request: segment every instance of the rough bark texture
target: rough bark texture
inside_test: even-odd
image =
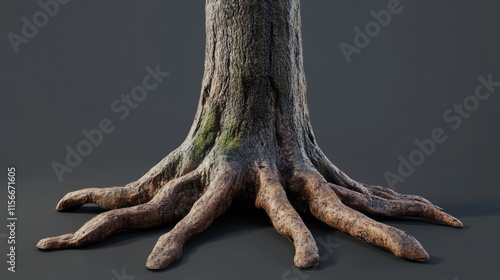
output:
[[[41,240],[36,246],[41,249],[59,249],[77,247],[104,240],[119,229],[151,227],[178,220],[175,227],[159,239],[145,265],[151,269],[162,269],[181,257],[183,245],[189,238],[204,231],[216,217],[225,212],[235,200],[250,203],[266,211],[277,231],[292,240],[296,250],[295,265],[302,268],[314,266],[319,262],[318,250],[314,238],[295,209],[309,211],[317,218],[330,226],[367,242],[386,248],[398,256],[412,260],[425,261],[430,257],[419,243],[408,234],[367,217],[362,213],[389,216],[416,216],[439,221],[454,227],[462,227],[462,223],[420,196],[399,194],[387,188],[362,184],[351,179],[328,160],[316,143],[310,122],[306,100],[306,85],[303,65],[299,0],[206,0],[206,49],[205,72],[198,109],[193,125],[185,141],[140,179],[122,187],[85,189],[67,194],[57,205],[57,210],[62,211],[73,209],[87,203],[94,203],[109,211],[102,213],[88,222],[77,232]]]

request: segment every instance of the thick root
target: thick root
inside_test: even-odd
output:
[[[396,256],[415,261],[425,261],[429,259],[429,255],[427,253],[416,239],[400,230],[378,222],[344,205],[325,180],[319,173],[313,171],[308,173],[299,172],[297,181],[304,183],[305,194],[308,200],[311,213],[317,218],[332,227],[347,233],[363,241],[383,247],[394,253]]]
[[[292,206],[288,200],[284,189],[280,182],[275,166],[267,166],[269,164],[259,163],[259,186],[255,203],[257,208],[262,208],[266,211],[272,222],[275,229],[281,234],[293,241],[295,248],[295,253],[294,262],[297,267],[302,268],[307,268],[317,265],[319,261],[319,255],[316,243],[311,233],[304,223],[299,215]]]
[[[206,191],[195,203],[188,214],[169,232],[160,237],[147,260],[146,267],[153,270],[165,268],[181,257],[183,246],[191,237],[204,231],[213,221],[216,218],[227,210],[236,194],[241,188],[242,184],[240,175],[242,170],[240,164],[231,162],[232,163],[226,163]]]
[[[75,209],[88,203],[94,203],[106,210],[116,209],[134,206],[144,203],[150,200],[152,197],[146,195],[134,182],[122,187],[96,188],[87,188],[68,193],[60,200],[56,207],[56,210],[61,211],[66,211]]]
[[[183,214],[177,206],[181,203],[193,205],[197,196],[192,194],[199,192],[197,186],[199,183],[200,175],[197,170],[182,177],[172,180],[161,189],[160,194],[147,203],[127,208],[117,209],[102,213],[98,215],[86,223],[76,232],[59,236],[47,238],[40,240],[36,246],[38,249],[62,249],[79,247],[99,242],[108,238],[114,233],[121,229],[127,229],[146,228],[161,225],[167,222],[177,219]]]
[[[181,168],[179,166],[182,153],[180,147],[170,153],[146,174],[141,178],[124,186],[120,186],[104,188],[87,188],[68,193],[60,200],[56,207],[56,211],[66,211],[75,209],[88,203],[93,203],[106,210],[117,209],[139,205],[150,201],[166,183],[176,178],[189,173],[195,169]]]
[[[124,228],[144,228],[144,227],[160,225],[163,218],[158,215],[158,205],[146,204],[134,206],[134,207],[112,210],[98,215],[86,223],[76,232],[59,236],[46,238],[39,241],[36,247],[40,249],[63,249],[80,247],[99,242],[108,238],[117,231]]]
[[[387,188],[362,184],[351,179],[327,160],[313,161],[314,166],[306,161],[279,168],[275,160],[250,160],[228,161],[227,157],[216,158],[211,153],[195,170],[185,174],[186,168],[177,169],[168,161],[164,160],[138,181],[125,186],[100,189],[85,189],[67,194],[56,207],[60,211],[74,209],[88,203],[94,203],[105,209],[113,209],[98,215],[86,223],[76,232],[40,240],[36,246],[40,249],[62,249],[80,247],[104,240],[120,229],[149,228],[181,219],[171,231],[160,237],[147,260],[146,267],[153,270],[165,268],[180,258],[185,244],[191,237],[204,231],[215,219],[229,208],[233,200],[249,187],[255,187],[255,192],[245,193],[245,197],[254,200],[256,207],[266,211],[275,229],[293,242],[295,249],[294,264],[301,269],[317,265],[319,261],[318,247],[311,233],[286,196],[288,191],[296,197],[297,207],[308,209],[318,219],[332,227],[364,241],[387,249],[400,257],[417,261],[426,261],[430,257],[415,238],[398,229],[378,222],[364,215],[369,214],[394,217],[413,216],[434,220],[455,227],[463,227],[461,222],[421,196],[401,194]],[[160,170],[167,165],[169,170]]]

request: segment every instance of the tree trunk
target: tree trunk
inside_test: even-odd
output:
[[[206,32],[205,69],[200,100],[195,120],[185,144],[186,148],[191,149],[191,158],[185,159],[187,165],[200,162],[207,154],[214,153],[215,159],[228,158],[248,165],[257,160],[271,162],[291,162],[293,158],[297,160],[305,157],[306,147],[316,145],[310,124],[305,95],[306,91],[304,70],[302,60],[301,29],[298,0],[288,1],[219,1],[206,2]]]
[[[310,122],[306,98],[306,84],[303,64],[301,26],[299,0],[206,0],[206,32],[205,69],[198,109],[191,130],[184,142],[140,179],[122,187],[85,189],[67,194],[56,207],[60,211],[72,209],[91,202],[110,210],[99,215],[87,223],[77,232],[41,240],[36,246],[41,249],[57,249],[77,247],[103,240],[121,228],[144,228],[178,220],[175,227],[159,239],[146,264],[151,270],[164,268],[180,257],[183,245],[190,237],[203,231],[237,199],[265,210],[277,231],[293,241],[296,251],[294,262],[299,267],[315,266],[319,260],[316,243],[297,211],[309,211],[317,218],[329,225],[367,242],[387,248],[399,257],[425,262],[430,257],[414,238],[399,230],[377,222],[361,213],[391,216],[417,216],[440,221],[454,227],[462,227],[461,222],[420,196],[399,194],[387,188],[362,184],[351,179],[328,160],[316,143]]]

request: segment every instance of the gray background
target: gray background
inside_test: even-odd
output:
[[[61,7],[58,14],[15,54],[6,36],[8,32],[20,33],[23,15],[29,18],[41,8],[33,1],[0,1],[0,40],[1,130],[1,150],[2,170],[11,165],[18,168],[18,225],[17,274],[7,273],[4,261],[0,273],[11,279],[113,279],[113,270],[135,276],[135,280],[150,279],[280,279],[293,266],[293,246],[275,231],[261,212],[233,212],[220,218],[203,234],[192,239],[187,245],[181,260],[166,270],[154,273],[145,269],[144,264],[158,237],[172,227],[122,233],[103,243],[83,249],[48,252],[37,251],[34,246],[40,238],[74,231],[99,211],[91,206],[72,213],[57,213],[53,208],[64,193],[84,187],[119,185],[135,180],[182,142],[189,129],[196,108],[203,71],[204,47],[204,3],[200,1],[73,1]],[[318,267],[292,279],[499,279],[498,267],[500,202],[498,183],[500,91],[490,97],[454,132],[442,119],[443,112],[474,92],[478,76],[491,74],[500,81],[499,1],[401,1],[404,8],[349,65],[338,48],[341,41],[352,44],[355,26],[363,27],[372,18],[370,11],[386,8],[388,0],[302,1],[303,42],[310,112],[318,141],[329,158],[352,177],[364,182],[385,185],[384,171],[396,172],[399,155],[407,156],[415,148],[414,139],[428,138],[435,127],[442,127],[450,137],[403,183],[396,186],[397,192],[422,194],[462,220],[467,227],[461,230],[413,219],[387,219],[383,221],[413,234],[431,254],[431,260],[423,264],[398,259],[391,254],[327,227],[309,217],[304,218],[315,237],[341,244]],[[103,117],[112,118],[117,128],[60,184],[52,170],[51,161],[64,161],[66,144],[74,147],[83,137],[80,130],[95,128]],[[172,74],[122,122],[109,109],[111,102],[141,82],[146,65],[157,65]],[[1,238],[0,253],[7,254],[6,240]],[[6,201],[6,190],[2,189],[0,201]],[[3,170],[2,181],[6,182],[7,172]],[[320,247],[322,255],[329,252]]]

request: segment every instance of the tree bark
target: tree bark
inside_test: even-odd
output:
[[[41,240],[36,246],[41,249],[58,249],[78,247],[100,241],[122,228],[142,228],[178,221],[175,227],[159,239],[146,264],[149,269],[162,269],[181,257],[183,246],[188,239],[206,229],[216,217],[225,212],[235,200],[263,209],[269,216],[276,230],[293,241],[296,250],[294,264],[302,268],[316,265],[320,259],[314,238],[303,222],[298,212],[308,211],[327,224],[367,242],[386,248],[399,257],[425,262],[429,256],[415,238],[399,230],[375,221],[361,213],[391,216],[416,216],[436,220],[455,227],[462,227],[461,222],[420,196],[399,194],[387,188],[363,184],[353,180],[331,163],[322,152],[316,142],[310,121],[306,98],[306,82],[303,63],[300,9],[298,0],[206,0],[206,34],[205,69],[198,108],[192,127],[185,141],[140,179],[122,187],[85,189],[67,194],[56,207],[59,211],[74,209],[86,203],[95,203],[107,210],[87,223],[77,232]]]
[[[299,1],[219,1],[206,2],[206,32],[205,71],[197,114],[191,130],[186,140],[187,146],[192,148],[192,158],[187,160],[196,162],[212,151],[239,160],[288,161],[294,157],[299,158],[304,156],[305,147],[315,143],[310,123],[306,100],[306,89],[302,53],[299,7]]]

